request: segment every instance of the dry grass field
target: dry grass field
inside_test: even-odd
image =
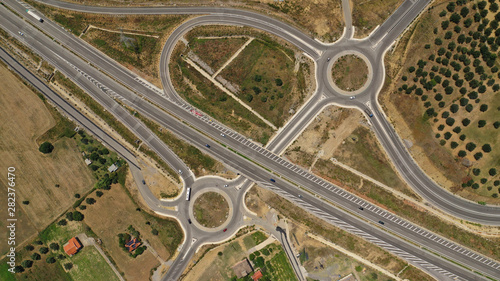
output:
[[[341,89],[347,91],[354,91],[359,89],[366,83],[368,75],[368,68],[365,62],[360,58],[354,55],[347,55],[339,58],[334,64],[332,68],[332,77],[335,84]]]
[[[84,193],[93,187],[94,180],[90,172],[85,165],[73,139],[63,138],[54,143],[55,148],[52,153],[44,155],[38,151],[37,138],[50,128],[55,125],[55,121],[51,114],[58,114],[52,108],[48,109],[42,100],[23,84],[7,70],[3,66],[0,70],[1,83],[0,90],[0,121],[0,166],[5,168],[11,166],[16,168],[17,201],[19,206],[29,218],[37,230],[42,230],[53,220],[72,205],[75,193]],[[25,200],[30,201],[29,205],[20,204]]]
[[[214,39],[194,38],[189,44],[191,49],[195,53],[206,63],[216,72],[237,50],[248,40],[245,38],[220,38]]]
[[[350,4],[352,12],[352,16],[353,24],[355,27],[355,37],[360,38],[368,36],[375,28],[377,26],[383,23],[404,1],[402,0],[350,0]]]
[[[157,251],[161,258],[167,260],[173,253],[168,251],[161,238],[162,232],[168,231],[168,229],[158,229],[160,235],[156,236],[151,233],[152,227],[146,224],[148,220],[152,225],[154,220],[150,220],[144,214],[144,212],[136,210],[137,206],[127,194],[124,188],[118,185],[113,185],[109,191],[103,191],[104,195],[100,198],[96,198],[97,202],[95,204],[87,206],[86,210],[81,211],[85,216],[85,223],[89,225],[97,236],[102,240],[102,244],[116,264],[119,271],[123,272],[126,280],[148,280],[150,275],[150,270],[160,264],[154,255],[147,251],[134,259],[119,246],[117,234],[127,232],[128,225],[132,225],[141,235],[141,239],[149,241],[150,245]],[[176,225],[177,223],[171,222]]]
[[[202,225],[209,228],[214,228],[219,226],[223,224],[227,219],[229,211],[229,206],[227,202],[223,196],[218,193],[214,192],[206,192],[198,197],[195,202],[193,211],[197,221]]]

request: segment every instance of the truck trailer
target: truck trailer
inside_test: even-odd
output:
[[[40,22],[43,23],[44,21],[41,17],[37,15],[33,12],[28,9],[26,10],[28,14],[32,16],[32,17],[36,19]]]

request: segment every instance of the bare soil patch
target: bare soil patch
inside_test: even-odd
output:
[[[368,75],[368,68],[364,60],[354,55],[346,55],[339,58],[334,63],[332,69],[332,75],[334,83],[341,89],[347,91],[354,91],[359,89],[366,83]]]
[[[162,173],[158,171],[156,167],[142,163],[141,167],[141,171],[147,184],[149,188],[157,198],[171,198],[175,197],[179,194],[180,190],[180,186],[173,181],[173,180]]]
[[[402,0],[351,0],[351,5],[353,25],[356,27],[355,32],[355,37],[360,38],[368,36],[375,28],[377,26],[383,23],[404,1]]]
[[[216,192],[206,192],[199,196],[194,203],[194,215],[197,221],[202,225],[209,228],[214,228],[219,226],[223,224],[227,219],[229,212],[229,204],[223,196]]]
[[[85,165],[76,147],[75,140],[63,138],[53,144],[55,147],[52,153],[44,155],[38,151],[37,138],[56,124],[53,114],[60,114],[51,108],[47,108],[43,101],[38,98],[35,94],[6,69],[1,66],[0,71],[1,82],[0,93],[0,105],[2,109],[0,113],[0,162],[2,167],[14,166],[16,170],[16,185],[23,188],[17,188],[16,194],[18,205],[24,212],[38,230],[42,230],[53,220],[72,205],[74,193],[85,193],[93,186],[94,180],[91,174]],[[30,201],[30,205],[22,205],[21,201]]]

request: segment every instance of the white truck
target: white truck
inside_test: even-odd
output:
[[[26,10],[28,14],[32,16],[32,17],[36,19],[40,22],[43,23],[44,21],[41,17],[37,15],[33,12],[30,10],[28,9]]]

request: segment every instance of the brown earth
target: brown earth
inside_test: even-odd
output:
[[[93,187],[94,180],[92,175],[85,165],[74,140],[63,138],[54,143],[55,148],[52,153],[44,155],[38,151],[36,139],[55,124],[55,120],[43,102],[6,69],[1,66],[0,71],[1,82],[0,93],[0,118],[3,122],[0,126],[0,166],[6,168],[12,166],[16,168],[16,178],[18,208],[21,208],[38,230],[42,230],[52,221],[72,205],[75,193],[84,193]],[[31,201],[29,205],[20,205],[23,200]]]
[[[347,55],[339,58],[334,63],[332,69],[332,77],[335,84],[337,86],[341,89],[347,91],[354,91],[359,89],[366,83],[368,75],[368,68],[364,60],[354,55]]]
[[[102,244],[116,264],[119,271],[124,272],[124,277],[128,280],[136,280],[140,281],[149,279],[151,269],[159,265],[158,260],[148,250],[134,259],[118,245],[118,233],[126,233],[129,225],[132,225],[141,235],[141,239],[147,240],[152,247],[156,250],[162,259],[166,260],[174,253],[169,253],[158,236],[151,234],[151,227],[145,223],[149,220],[141,212],[137,211],[134,203],[121,186],[117,185],[113,185],[109,191],[103,190],[104,195],[98,199],[94,194],[89,196],[95,198],[97,202],[92,205],[87,205],[86,210],[81,211],[85,216],[85,221],[92,229],[97,236],[102,240]]]
[[[355,28],[355,38],[362,38],[368,36],[375,28],[377,26],[383,23],[404,1],[402,0],[350,0],[350,4],[352,12],[352,21]]]
[[[229,205],[223,196],[218,193],[214,192],[206,192],[199,196],[196,200],[194,204],[194,215],[197,221],[202,225],[209,228],[214,228],[219,226],[223,224],[227,219],[229,212]]]
[[[179,194],[180,190],[180,186],[177,184],[169,177],[160,172],[154,167],[145,163],[141,163],[141,172],[149,188],[155,196],[157,198],[171,198],[175,197]]]

